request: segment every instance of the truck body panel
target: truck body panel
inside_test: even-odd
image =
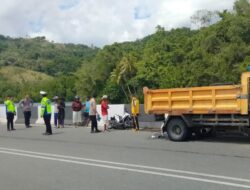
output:
[[[146,87],[143,88],[144,94],[144,104],[145,112],[150,114],[152,113],[156,114],[160,114],[167,113],[171,115],[194,114],[237,114],[248,115],[248,106],[249,82],[250,72],[244,72],[241,77],[241,85],[228,85],[214,86],[196,87],[184,88],[162,89],[151,90]]]

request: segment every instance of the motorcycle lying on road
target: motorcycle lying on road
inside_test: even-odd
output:
[[[129,113],[125,112],[126,113],[122,116],[118,115],[117,114],[112,117],[111,117],[110,121],[110,125],[109,128],[112,129],[126,129],[133,128],[133,121],[131,115]]]

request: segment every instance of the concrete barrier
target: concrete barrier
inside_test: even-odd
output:
[[[0,123],[7,123],[6,112],[6,107],[3,103],[1,106],[0,104]],[[17,119],[17,114],[14,118],[14,123]],[[16,111],[17,113],[17,108]]]
[[[155,115],[150,115],[145,113],[144,110],[144,105],[142,104],[140,104],[140,113],[138,118],[139,124],[140,127],[143,128],[147,127],[149,128],[153,127],[154,128],[158,128],[162,125],[162,121],[157,121]],[[126,104],[125,106],[125,110],[129,113],[131,114],[131,106],[130,104]]]
[[[44,124],[44,121],[42,117],[40,117],[41,106],[39,105],[38,104],[37,109],[38,116],[35,122],[37,124]],[[54,104],[52,104],[51,111],[52,112],[51,115],[51,124],[54,125],[55,125],[54,120]],[[65,115],[65,117],[66,115],[65,120],[67,122],[67,118],[66,117],[68,117],[69,113]],[[65,109],[65,113],[67,111],[68,107],[66,107]],[[70,123],[65,123],[67,125],[72,123]]]
[[[124,115],[125,111],[125,105],[123,104],[113,104],[109,105],[108,113],[108,117],[109,119],[113,116],[117,114],[118,115],[122,115],[120,116]],[[97,105],[97,111],[101,117],[101,106],[99,105]],[[102,120],[101,119],[98,123],[98,126],[103,126],[104,124]]]
[[[22,124],[26,123],[24,121],[24,116],[22,107],[17,107],[17,115],[15,123],[20,124]],[[36,122],[38,118],[38,110],[37,106],[33,106],[32,108],[31,106],[31,117],[30,121],[31,125],[32,123],[36,123]]]
[[[109,104],[108,114],[109,120],[110,118],[111,117],[117,114],[118,115],[124,115],[125,111],[125,105],[123,104],[111,104],[110,106]],[[97,105],[97,111],[101,116],[101,105]]]
[[[0,121],[1,123],[5,123],[6,121],[6,107],[4,105],[0,105]]]
[[[149,115],[144,112],[144,105],[142,104],[140,104],[140,113],[138,119],[140,122],[155,122],[155,116],[153,115]],[[125,110],[129,111],[127,112],[131,114],[131,106],[130,104],[126,104],[125,106]]]
[[[140,115],[139,117],[140,127],[159,127],[161,124],[161,122],[157,122],[154,115],[149,115],[145,114],[143,104],[141,104],[140,107]],[[110,104],[109,107],[110,107],[108,111],[109,113],[109,119],[116,114],[121,115],[121,116],[125,113],[125,109],[128,113],[131,113],[131,108],[130,104]],[[31,122],[31,126],[33,124],[44,124],[43,118],[40,118],[40,105],[41,104],[37,103],[32,106]],[[70,103],[66,103],[65,114],[65,124],[68,125],[72,125],[73,114],[72,112],[71,103],[69,102]],[[20,124],[24,124],[24,117],[22,109],[16,105],[17,109],[17,114],[15,118],[15,123]],[[0,121],[1,123],[5,123],[7,122],[6,117],[6,110],[5,105],[1,104],[0,107]],[[52,106],[52,113],[51,122],[53,126],[54,124],[54,106]],[[101,115],[101,106],[97,104],[97,110],[100,115]],[[99,127],[100,126],[104,125],[103,124],[102,121],[98,122]]]
[[[71,103],[67,103],[65,109],[65,119],[64,123],[67,125],[72,125],[73,123],[73,112],[71,107]]]

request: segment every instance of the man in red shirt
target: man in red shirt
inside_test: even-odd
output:
[[[108,99],[107,95],[103,95],[101,103],[101,110],[102,118],[104,125],[104,131],[109,130],[107,129],[109,124],[108,117],[108,110],[109,108],[108,103]]]

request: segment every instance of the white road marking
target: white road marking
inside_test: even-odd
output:
[[[12,149],[8,148],[0,147],[0,150],[12,151],[16,152],[32,154],[38,155],[45,156],[60,158],[71,159],[76,160],[80,160],[93,162],[109,164],[123,166],[138,168],[154,170],[170,172],[176,173],[187,174],[191,175],[202,176],[206,177],[215,178],[227,180],[231,180],[241,182],[245,182],[250,183],[250,180],[248,179],[238,178],[226,176],[210,174],[204,173],[194,172],[182,170],[177,170],[166,168],[155,167],[143,165],[131,164],[124,163],[118,162],[114,162],[102,160],[92,159],[87,158],[70,156],[62,155],[47,153],[38,152],[22,150],[18,149]]]
[[[4,150],[0,150],[0,153],[8,154],[12,155],[28,157],[33,158],[35,158],[47,160],[58,161],[63,162],[76,164],[83,165],[98,167],[106,168],[110,169],[127,171],[140,173],[147,174],[162,176],[169,177],[177,178],[195,181],[204,182],[210,183],[223,185],[250,189],[250,184],[248,185],[241,184],[237,183],[233,183],[224,181],[220,181],[208,179],[202,179],[204,178],[186,176],[182,175],[165,173],[161,172],[152,171],[140,169],[126,168],[127,167],[114,166],[102,164],[93,163],[81,161],[71,160],[69,159],[57,158],[50,156],[45,156],[28,153],[21,153],[21,150],[18,150],[20,152],[14,151]],[[38,153],[41,154],[45,154],[47,153]],[[48,155],[52,155],[54,154],[46,154]],[[11,149],[13,150],[17,150],[18,149]],[[24,151],[27,152],[32,152],[30,151]],[[0,148],[3,149],[5,148]]]

